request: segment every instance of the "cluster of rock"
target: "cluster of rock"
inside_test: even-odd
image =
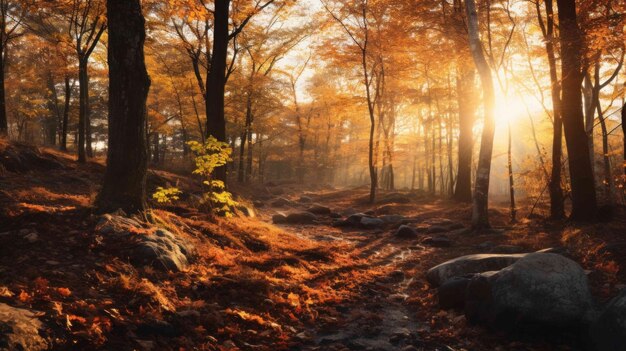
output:
[[[602,309],[598,309],[588,286],[587,274],[577,263],[562,255],[549,252],[559,250],[542,250],[542,252],[519,254],[480,254],[464,256],[445,262],[430,269],[426,276],[429,283],[438,289],[439,306],[444,309],[462,309],[469,323],[486,325],[509,330],[547,331],[556,330],[588,330],[590,343],[595,350],[626,350],[626,290],[608,304]]]
[[[118,215],[112,214],[106,214],[101,217],[96,229],[99,233],[107,237],[112,237],[120,241],[130,243],[122,253],[135,265],[142,266],[147,265],[159,270],[179,272],[186,269],[196,256],[196,251],[193,245],[172,233],[164,229],[146,229],[136,220]]]

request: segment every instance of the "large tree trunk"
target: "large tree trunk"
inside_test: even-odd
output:
[[[582,69],[582,36],[577,21],[576,7],[575,0],[557,0],[560,29],[562,72],[562,105],[563,123],[569,159],[569,167],[571,180],[572,198],[572,207],[571,220],[595,220],[597,213],[597,207],[594,180],[588,149],[588,140],[584,125],[584,117],[582,107],[582,100],[581,85],[583,78]]]
[[[623,158],[624,162],[623,163],[624,175],[626,178],[626,122],[626,103],[622,108],[621,114],[622,120],[621,124],[623,133],[623,148],[624,146],[623,154]]]
[[[229,40],[229,12],[230,0],[216,0],[214,14],[214,30],[213,47],[211,61],[211,70],[207,77],[207,87],[206,110],[207,121],[206,136],[210,135],[222,142],[226,142],[226,128],[225,123],[224,100],[226,73],[227,48]],[[215,170],[215,178],[226,182],[226,167],[220,167]]]
[[[458,201],[467,202],[472,202],[471,185],[471,175],[473,148],[473,127],[475,119],[475,111],[473,99],[475,85],[474,81],[475,73],[473,69],[460,72],[460,76],[457,79],[457,91],[459,107],[459,131],[458,154],[458,170],[456,180],[456,185],[453,198]]]
[[[78,162],[82,163],[86,162],[86,155],[85,150],[86,138],[85,138],[88,109],[88,83],[87,62],[81,58],[79,61],[79,109],[78,132]]]
[[[109,30],[108,55],[109,71],[109,138],[107,166],[103,186],[98,196],[97,205],[100,211],[113,211],[121,208],[127,213],[134,213],[144,210],[146,206],[146,177],[148,157],[146,134],[146,102],[150,84],[144,60],[145,22],[142,12],[140,0],[107,0],[107,14]]]
[[[480,77],[483,91],[484,117],[484,124],[482,134],[480,151],[476,176],[473,200],[472,227],[476,230],[482,229],[490,227],[488,216],[488,201],[491,165],[495,127],[494,112],[495,102],[494,89],[491,70],[485,58],[479,35],[478,18],[474,0],[466,0],[466,11],[468,19],[468,30],[470,50]]]

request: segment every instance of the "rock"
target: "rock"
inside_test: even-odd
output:
[[[570,253],[568,249],[566,247],[560,246],[556,246],[558,247],[553,247],[540,250],[539,250],[535,252],[542,253],[551,253],[558,254],[562,255],[566,257],[570,257]]]
[[[434,247],[448,247],[452,246],[452,240],[448,238],[449,237],[442,235],[438,235],[440,236],[431,237],[427,237],[422,240],[422,244],[428,245]]]
[[[295,213],[290,213],[286,218],[286,222],[290,224],[312,224],[316,222],[318,218],[315,214],[308,212],[299,212]]]
[[[480,273],[490,271],[499,270],[509,266],[525,256],[525,254],[476,254],[472,255],[462,256],[452,260],[447,261],[429,269],[426,276],[429,283],[435,287],[437,287],[450,278],[457,276],[463,276],[472,273]]]
[[[609,302],[603,309],[598,317],[591,326],[590,330],[591,340],[594,350],[603,351],[603,350],[620,351],[626,351],[626,288],[616,297]]]
[[[381,219],[386,223],[389,224],[398,224],[403,222],[403,221],[407,218],[401,215],[384,215],[379,217]]]
[[[168,322],[160,320],[153,320],[155,321],[146,322],[139,324],[137,327],[136,333],[141,336],[149,336],[153,335],[167,337],[177,337],[182,335],[181,331]]]
[[[347,217],[346,222],[350,225],[357,226],[361,224],[361,222],[362,218],[371,217],[363,213],[356,213]]]
[[[585,273],[577,263],[560,255],[548,253],[532,253],[526,255],[511,265],[497,272],[490,272],[479,274],[472,279],[467,288],[465,312],[467,320],[471,323],[485,323],[490,325],[504,327],[513,326],[563,328],[578,326],[585,322],[593,310],[593,302]]]
[[[465,305],[466,289],[470,282],[473,275],[465,275],[467,276],[453,277],[445,281],[438,289],[438,301],[441,309],[463,309]]]
[[[298,202],[303,203],[309,203],[313,202],[313,199],[310,197],[308,196],[304,196],[304,195],[299,198]]]
[[[176,272],[185,270],[197,255],[195,248],[192,244],[172,233],[164,229],[157,229],[153,232],[143,228],[136,220],[113,214],[106,214],[101,217],[96,229],[100,234],[111,236],[118,240],[126,240],[134,243],[123,253],[130,262],[136,265],[149,265],[157,269]]]
[[[331,214],[331,209],[325,206],[319,205],[320,204],[316,204],[312,206],[306,211],[317,215],[327,215]]]
[[[431,225],[426,231],[426,233],[431,234],[441,233],[448,232],[449,230],[447,227],[439,225]]]
[[[148,264],[158,269],[177,272],[185,270],[189,265],[194,257],[196,256],[195,249],[192,245],[177,237],[172,233],[163,229],[158,229],[154,234],[146,235],[139,235],[140,239],[140,243],[132,250],[133,254],[130,260],[136,264]]]
[[[385,223],[382,219],[369,217],[362,217],[360,223],[363,227],[368,228],[377,228],[383,226]]]
[[[35,243],[39,238],[37,232],[31,232],[24,236],[25,241],[26,240],[30,243]]]
[[[36,312],[30,310],[13,307],[0,302],[0,349],[9,351],[26,350],[32,351],[47,350],[49,346],[46,340],[39,335],[39,331],[43,329],[43,324],[36,316]]]
[[[256,214],[253,208],[245,205],[238,205],[237,208],[237,210],[241,212],[244,216],[252,218],[256,217]]]
[[[342,215],[338,213],[334,212],[333,212],[329,214],[329,218],[330,217],[334,219],[338,219],[342,217]]]
[[[272,207],[285,207],[293,205],[291,204],[293,203],[289,200],[281,197],[273,201],[271,204]]]
[[[275,224],[282,224],[287,223],[287,216],[283,214],[279,213],[272,216],[272,222]]]
[[[509,254],[523,253],[526,251],[523,247],[512,245],[499,245],[490,249],[490,253]]]
[[[405,225],[401,225],[396,231],[394,235],[396,237],[404,239],[417,237],[418,234],[416,230],[409,226]]]
[[[254,199],[253,204],[256,208],[261,208],[265,206],[265,203],[263,201],[259,200],[255,200]]]

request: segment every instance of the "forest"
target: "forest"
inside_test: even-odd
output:
[[[626,33],[626,2],[619,0],[0,0],[0,350],[175,350],[414,351],[535,350],[626,351]]]

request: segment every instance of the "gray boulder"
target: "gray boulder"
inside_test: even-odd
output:
[[[0,350],[28,350],[32,351],[47,350],[49,346],[46,340],[39,335],[39,331],[43,329],[43,325],[37,317],[35,312],[31,310],[16,308],[0,302]]]
[[[427,237],[422,240],[422,244],[427,245],[433,247],[437,247],[441,248],[446,247],[451,247],[453,243],[451,239],[444,235],[437,235],[439,236]]]
[[[483,323],[501,327],[516,326],[563,328],[580,325],[587,321],[594,307],[585,272],[577,263],[560,255],[548,253],[532,253],[526,255],[511,265],[497,272],[488,272],[475,276],[469,284],[466,291],[465,312],[467,320],[472,323]]]
[[[447,280],[438,288],[438,300],[440,308],[445,309],[462,309],[465,305],[466,290],[473,276],[472,274],[460,277],[454,277]]]
[[[272,207],[283,207],[292,206],[293,203],[289,200],[285,198],[281,197],[273,201],[271,204]]]
[[[389,224],[399,224],[406,220],[406,217],[401,215],[385,215],[378,217],[381,219],[386,223]]]
[[[435,287],[437,287],[450,278],[457,276],[461,276],[472,273],[480,273],[490,271],[499,270],[508,266],[514,263],[526,255],[524,254],[474,254],[460,257],[440,264],[428,270],[426,277],[429,283]]]
[[[377,228],[382,226],[386,224],[385,223],[382,219],[378,218],[368,217],[362,217],[360,223],[363,227],[368,228]]]
[[[287,223],[287,216],[281,213],[278,213],[272,216],[272,222],[275,224],[282,224]]]
[[[614,351],[626,351],[626,288],[620,294],[608,303],[594,322],[591,327],[591,338],[594,350],[601,351],[607,350]]]

